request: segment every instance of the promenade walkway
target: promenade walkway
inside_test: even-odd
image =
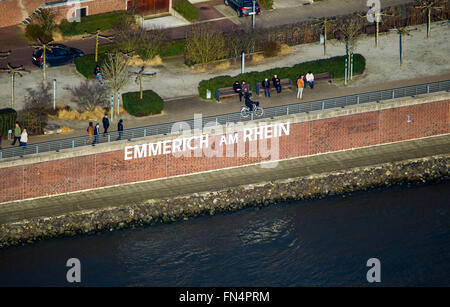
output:
[[[253,184],[273,180],[305,176],[340,170],[424,157],[434,155],[450,153],[450,134],[445,135],[373,146],[351,150],[335,152],[281,161],[276,168],[261,168],[259,164],[228,169],[138,183],[50,197],[0,204],[0,224],[17,221],[27,218],[61,215],[70,212],[98,208],[117,206],[124,204],[129,204],[156,198],[164,198],[205,191],[216,190],[244,184]]]
[[[166,100],[163,114],[147,117],[138,118],[127,115],[120,116],[124,119],[125,129],[134,128],[153,125],[193,119],[194,114],[200,114],[204,117],[218,115],[233,112],[239,112],[242,105],[237,98],[224,99],[220,104],[213,101],[206,101],[196,96],[190,96],[171,99]],[[270,99],[263,96],[253,97],[260,102],[263,108],[286,105],[288,104],[318,100],[381,90],[438,81],[450,80],[450,72],[440,75],[430,76],[425,79],[419,78],[378,83],[369,85],[363,85],[352,87],[346,87],[326,84],[326,82],[319,82],[313,90],[306,88],[303,95],[304,99],[300,100],[296,99],[296,90],[285,90],[278,96],[275,92]],[[28,145],[44,142],[82,136],[86,136],[86,127],[80,125],[80,128],[69,133],[31,136]],[[3,148],[7,148],[11,147],[11,141],[3,140]],[[116,131],[115,122],[109,131]],[[86,125],[85,121],[80,123]]]

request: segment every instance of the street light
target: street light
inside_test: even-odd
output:
[[[256,0],[254,0],[252,1],[253,5],[253,11],[249,13],[252,15],[252,27],[253,31],[255,27],[255,23],[256,7]]]

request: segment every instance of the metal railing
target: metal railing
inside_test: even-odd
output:
[[[435,82],[378,91],[357,94],[307,102],[298,103],[268,108],[264,108],[264,115],[257,119],[266,118],[271,118],[279,116],[323,110],[334,108],[344,107],[350,105],[360,104],[423,94],[450,90],[450,80]],[[86,146],[91,146],[88,142],[89,136],[78,137],[39,143],[29,144],[25,147],[13,147],[0,150],[0,159],[27,155],[53,151],[57,152],[64,149]],[[123,130],[122,139],[131,139],[155,135],[171,134],[173,126],[175,122],[167,123]],[[201,128],[207,123],[213,122],[224,125],[230,122],[246,121],[253,120],[253,117],[246,118],[242,118],[240,112],[237,112],[201,118]],[[119,135],[118,131],[113,131],[104,136],[101,133],[98,137],[98,143],[114,142],[118,139]],[[199,128],[194,126],[194,119],[183,121],[183,123],[187,123],[191,128]]]

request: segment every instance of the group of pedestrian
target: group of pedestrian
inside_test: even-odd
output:
[[[237,79],[233,85],[233,90],[237,93],[239,94],[239,99],[241,103],[243,95],[245,98],[250,92],[250,85],[245,82],[247,81],[243,80],[241,85]]]
[[[267,77],[262,82],[261,84],[264,91],[265,98],[266,97],[271,97],[271,84]],[[274,75],[272,79],[272,84],[273,86],[276,90],[277,94],[281,93],[282,89],[281,84],[281,82],[278,76],[276,75]]]
[[[249,84],[247,84],[245,80],[241,82],[240,84],[238,80],[236,80],[233,85],[233,90],[237,93],[239,94],[239,99],[242,103],[242,99],[243,95],[245,97],[247,93],[250,93],[250,88]],[[264,91],[265,97],[270,97],[271,93],[271,84],[267,77],[261,84]],[[272,79],[272,83],[278,94],[281,93],[282,89],[280,80],[276,74]]]
[[[88,126],[87,130],[89,137],[87,143],[92,145],[93,146],[98,143],[98,139],[100,132],[100,125],[98,122],[94,127],[93,122],[89,122],[89,126]],[[105,137],[108,132],[108,129],[110,125],[109,119],[107,114],[106,113],[102,119],[102,122],[104,131],[103,132],[103,136]],[[119,133],[117,140],[121,140],[123,136],[123,121],[121,118],[118,123],[118,135]]]
[[[271,97],[271,90],[272,86],[276,89],[277,94],[281,93],[282,89],[280,78],[275,74],[270,82],[268,78],[265,78],[261,83],[262,89],[263,87],[265,97]],[[296,83],[298,89],[297,94],[297,98],[301,99],[304,87],[308,84],[312,90],[314,87],[314,76],[310,70],[305,76],[303,75],[299,76]],[[241,85],[237,79],[233,85],[234,92],[239,93],[239,100],[242,101],[242,96],[247,92],[249,92],[248,84],[244,80]]]
[[[15,142],[18,141],[19,146],[26,148],[28,141],[28,136],[27,129],[25,128],[22,129],[18,121],[16,121],[15,126],[14,133],[14,137],[13,141],[11,145],[13,146],[17,143]]]
[[[303,90],[306,86],[306,83],[312,90],[314,87],[314,76],[310,70],[306,75],[301,75],[297,78],[296,83],[298,89],[297,94],[297,99],[302,99]]]

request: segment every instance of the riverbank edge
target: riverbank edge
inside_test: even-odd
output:
[[[0,225],[0,248],[15,245],[29,243],[40,240],[63,236],[72,236],[78,234],[92,234],[98,232],[168,222],[173,222],[207,214],[212,215],[216,213],[236,211],[248,207],[257,206],[261,207],[283,202],[307,199],[323,198],[332,195],[339,195],[357,191],[403,183],[426,182],[450,179],[450,153],[447,154],[349,169],[314,175],[232,187],[226,189],[196,193],[164,199],[152,199],[138,203],[98,209],[79,211],[59,216],[34,218]]]

